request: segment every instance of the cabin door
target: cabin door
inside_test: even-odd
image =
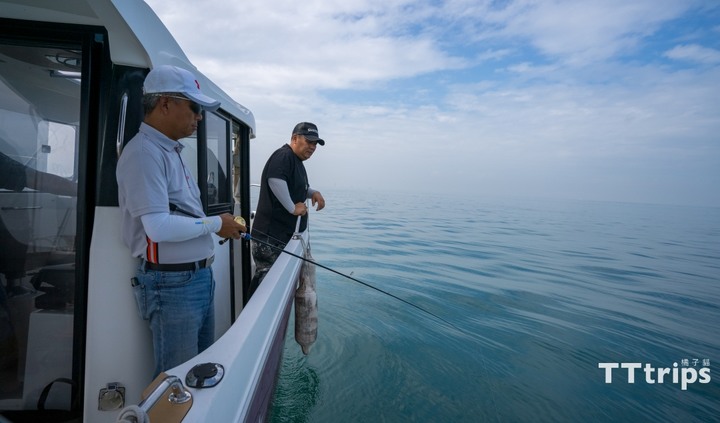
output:
[[[183,162],[197,179],[201,194],[201,199],[208,215],[216,215],[224,213],[233,213],[234,206],[232,157],[233,151],[233,139],[237,137],[229,118],[220,112],[205,111],[197,133],[189,137],[178,140],[186,146],[182,151]],[[213,270],[216,281],[215,303],[216,339],[220,337],[229,327],[239,312],[242,302],[237,298],[242,288],[236,281],[235,263],[232,252],[234,243],[215,244],[215,262]]]
[[[56,421],[51,416],[69,412],[76,397],[78,375],[73,374],[78,340],[75,332],[77,313],[82,313],[83,304],[77,304],[78,258],[78,194],[79,168],[83,82],[83,61],[87,35],[70,31],[49,33],[43,41],[43,28],[34,27],[25,38],[21,26],[10,27],[3,22],[0,34],[0,414],[12,420],[20,414],[37,416],[39,421]],[[43,409],[56,411],[41,414]]]

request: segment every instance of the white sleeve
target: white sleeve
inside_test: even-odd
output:
[[[196,218],[172,215],[168,213],[151,213],[141,216],[141,220],[146,233],[154,242],[177,242],[195,238],[205,234],[214,233],[220,230],[223,222],[219,216]]]
[[[268,178],[268,184],[271,190],[275,196],[279,201],[286,209],[290,214],[293,214],[295,210],[295,206],[290,195],[288,187],[286,181],[278,178]]]

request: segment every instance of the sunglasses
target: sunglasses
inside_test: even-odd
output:
[[[186,97],[173,95],[161,94],[158,96],[163,96],[178,99],[185,100],[189,102],[190,109],[196,114],[201,114],[202,110],[202,106],[197,103]]]

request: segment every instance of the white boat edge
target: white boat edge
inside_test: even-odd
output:
[[[235,321],[223,334],[223,323],[217,325],[218,339],[208,349],[181,365],[164,372],[167,376],[176,376],[185,384],[186,375],[195,365],[214,362],[223,366],[225,374],[216,387],[199,389],[185,387],[193,397],[193,404],[182,422],[263,422],[270,407],[282,354],[292,302],[302,266],[301,260],[288,254],[281,254]],[[118,258],[117,251],[125,248],[119,240],[119,227],[102,223],[115,221],[118,208],[97,208],[93,239],[113,240],[117,245],[105,243],[91,247],[90,279],[96,282],[88,289],[88,316],[100,316],[87,322],[86,369],[101,369],[101,372],[87,372],[85,379],[84,417],[86,422],[106,421],[118,412],[98,410],[97,393],[106,386],[109,380],[117,380],[127,391],[125,406],[141,403],[140,394],[151,382],[152,364],[151,336],[146,322],[139,317],[132,292],[128,287],[136,263],[127,254]],[[229,293],[229,287],[216,272],[216,304]],[[302,239],[292,239],[284,250],[299,256],[303,254]],[[108,338],[108,315],[123,320],[113,327],[114,337]],[[222,247],[216,247],[216,257],[226,257],[219,250],[230,247],[228,242]],[[224,263],[217,261],[212,265],[214,271],[223,269]],[[107,272],[107,268],[124,269],[124,272]],[[226,315],[216,310],[216,316]]]
[[[185,376],[195,364],[218,363],[224,367],[225,373],[217,388],[189,389],[194,398],[193,406],[183,421],[196,422],[229,422],[264,421],[270,405],[282,356],[288,322],[295,290],[300,274],[302,260],[287,254],[281,254],[230,329],[208,349],[191,360],[164,373],[185,380]],[[301,240],[291,240],[284,250],[302,257],[303,251]]]

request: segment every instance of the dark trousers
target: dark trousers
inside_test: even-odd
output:
[[[270,239],[266,237],[253,238],[262,242],[252,242],[252,252],[254,261],[256,266],[254,275],[250,284],[247,295],[248,300],[254,293],[274,263],[281,253],[285,245],[278,241]],[[276,248],[271,247],[265,243],[273,244]]]

